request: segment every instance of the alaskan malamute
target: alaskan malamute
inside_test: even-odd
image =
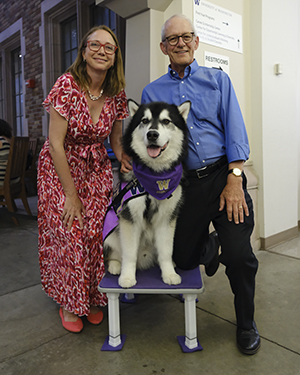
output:
[[[184,167],[182,163],[187,155],[188,145],[188,139],[186,121],[190,108],[191,103],[187,101],[177,107],[163,102],[153,102],[147,105],[139,105],[132,100],[128,100],[128,106],[132,118],[125,132],[122,141],[124,151],[132,158],[133,171],[120,176],[120,181],[115,192],[105,220],[103,235],[104,241],[104,252],[108,270],[112,274],[120,274],[119,285],[124,288],[130,288],[136,284],[136,269],[147,269],[158,263],[160,267],[164,283],[171,285],[181,284],[181,277],[175,272],[172,258],[174,234],[178,212],[182,201],[182,189],[181,185]]]

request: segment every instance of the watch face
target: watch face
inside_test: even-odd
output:
[[[234,168],[232,172],[235,176],[241,176],[242,172],[239,168]]]

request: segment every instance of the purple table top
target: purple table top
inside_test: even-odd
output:
[[[137,284],[131,288],[125,289],[121,288],[118,283],[119,275],[113,275],[107,272],[104,277],[100,282],[99,287],[103,289],[120,289],[124,292],[128,292],[129,290],[135,292],[139,290],[153,290],[153,289],[162,291],[167,289],[176,291],[181,290],[180,291],[188,289],[190,290],[201,289],[203,286],[201,275],[199,267],[192,270],[183,270],[176,268],[176,272],[181,276],[182,280],[181,284],[177,285],[168,285],[163,282],[161,276],[161,272],[159,267],[155,267],[145,270],[137,270],[136,275],[137,280]]]

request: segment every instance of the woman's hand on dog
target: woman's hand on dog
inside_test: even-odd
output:
[[[120,171],[122,173],[127,173],[131,171],[132,169],[131,161],[131,157],[129,157],[126,153],[122,152],[121,164]]]

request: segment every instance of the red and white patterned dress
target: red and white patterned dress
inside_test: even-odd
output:
[[[104,274],[104,269],[102,239],[102,231],[104,218],[112,192],[113,180],[111,164],[105,147],[103,143],[111,132],[114,121],[128,117],[127,100],[124,90],[114,97],[106,97],[104,105],[97,124],[93,124],[85,94],[80,88],[69,72],[59,77],[43,104],[48,112],[51,106],[68,121],[68,126],[64,146],[72,177],[79,196],[87,213],[83,215],[84,229],[80,229],[78,219],[74,220],[71,231],[67,232],[60,218],[64,207],[65,197],[61,183],[55,170],[49,149],[49,139],[47,139],[40,153],[38,167],[38,216],[39,238],[39,256],[42,286],[46,293],[67,310],[81,316],[90,313],[90,305],[105,305],[107,301],[106,296],[99,292],[97,287]]]

